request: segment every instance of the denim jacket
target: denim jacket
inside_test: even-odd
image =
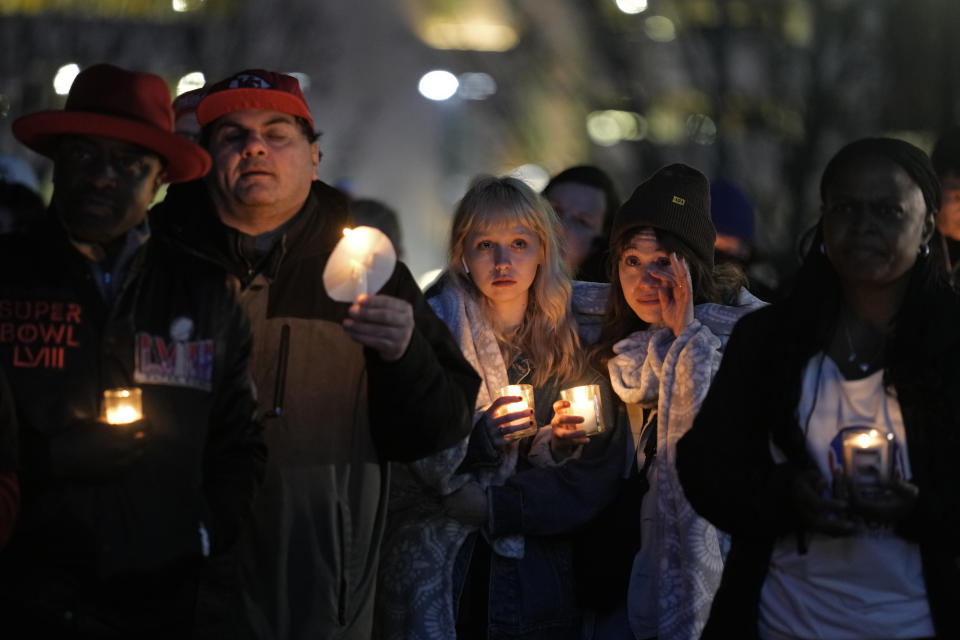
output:
[[[485,572],[485,567],[477,567],[477,559],[489,558],[489,577],[487,590],[486,625],[488,638],[579,638],[581,611],[576,600],[573,564],[573,533],[593,519],[612,500],[622,470],[626,443],[624,427],[616,423],[613,398],[607,383],[596,374],[588,379],[565,386],[587,383],[600,384],[604,402],[604,418],[609,428],[591,439],[579,456],[556,466],[536,467],[523,454],[519,457],[515,473],[502,485],[487,488],[491,516],[483,532],[491,541],[506,535],[523,535],[525,552],[519,559],[488,552],[489,547],[475,535],[466,541],[460,553],[455,574],[456,592],[464,605],[463,590],[468,581],[476,581],[468,573]],[[553,402],[559,398],[559,380],[534,389],[538,425],[549,424]],[[511,382],[516,368],[511,366]]]

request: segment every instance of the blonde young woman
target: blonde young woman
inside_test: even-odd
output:
[[[617,480],[623,445],[615,428],[590,439],[577,459],[546,468],[535,467],[527,458],[533,437],[513,438],[533,420],[542,427],[557,426],[556,447],[573,449],[586,438],[552,414],[561,388],[598,380],[586,373],[570,305],[571,286],[563,268],[557,244],[558,219],[544,199],[518,179],[486,177],[475,182],[458,205],[453,221],[447,278],[439,292],[428,301],[447,325],[483,381],[477,400],[474,431],[468,439],[444,453],[396,470],[391,501],[391,523],[384,546],[377,605],[378,638],[438,638],[491,637],[501,633],[548,638],[578,637],[580,620],[573,595],[569,540],[564,534],[594,517]],[[500,414],[501,407],[520,398],[499,396],[500,389],[507,384],[530,384],[534,387],[535,411]]]

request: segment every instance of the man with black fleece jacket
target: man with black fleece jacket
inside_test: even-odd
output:
[[[215,162],[209,178],[170,189],[156,219],[165,234],[224,265],[236,278],[254,329],[253,374],[259,390],[269,452],[266,480],[254,506],[254,520],[244,536],[242,561],[246,593],[245,613],[259,636],[274,638],[369,638],[380,541],[384,524],[390,460],[412,461],[453,445],[468,434],[479,380],[442,323],[428,307],[408,269],[400,262],[378,295],[362,296],[352,304],[333,302],[320,280],[328,257],[350,221],[346,198],[314,177],[320,154],[311,116],[296,78],[268,71],[248,69],[214,85],[197,109],[205,143]]]

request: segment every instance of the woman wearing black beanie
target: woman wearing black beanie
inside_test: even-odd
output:
[[[684,498],[675,469],[675,443],[689,427],[719,365],[724,343],[738,317],[763,304],[744,289],[744,276],[734,265],[713,266],[715,230],[710,217],[709,182],[703,174],[688,165],[676,164],[665,167],[641,184],[615,214],[611,232],[611,289],[600,342],[594,361],[609,371],[613,388],[626,407],[635,446],[625,471],[627,489],[618,499],[620,519],[639,524],[639,541],[634,526],[632,554],[620,563],[627,565],[615,606],[597,601],[591,628],[586,628],[586,638],[652,638],[691,639],[699,637],[721,574],[723,541],[711,524],[696,515]]]

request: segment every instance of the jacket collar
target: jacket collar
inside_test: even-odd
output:
[[[245,282],[252,274],[248,257],[240,250],[244,238],[251,238],[222,223],[217,214],[204,180],[169,186],[165,199],[150,216],[153,227],[189,250],[200,253],[217,262]],[[309,195],[301,210],[290,220],[267,257],[253,265],[254,273],[261,270],[268,275],[275,275],[282,261],[329,253],[339,239],[343,228],[350,224],[348,201],[342,193],[320,181],[313,181]]]

